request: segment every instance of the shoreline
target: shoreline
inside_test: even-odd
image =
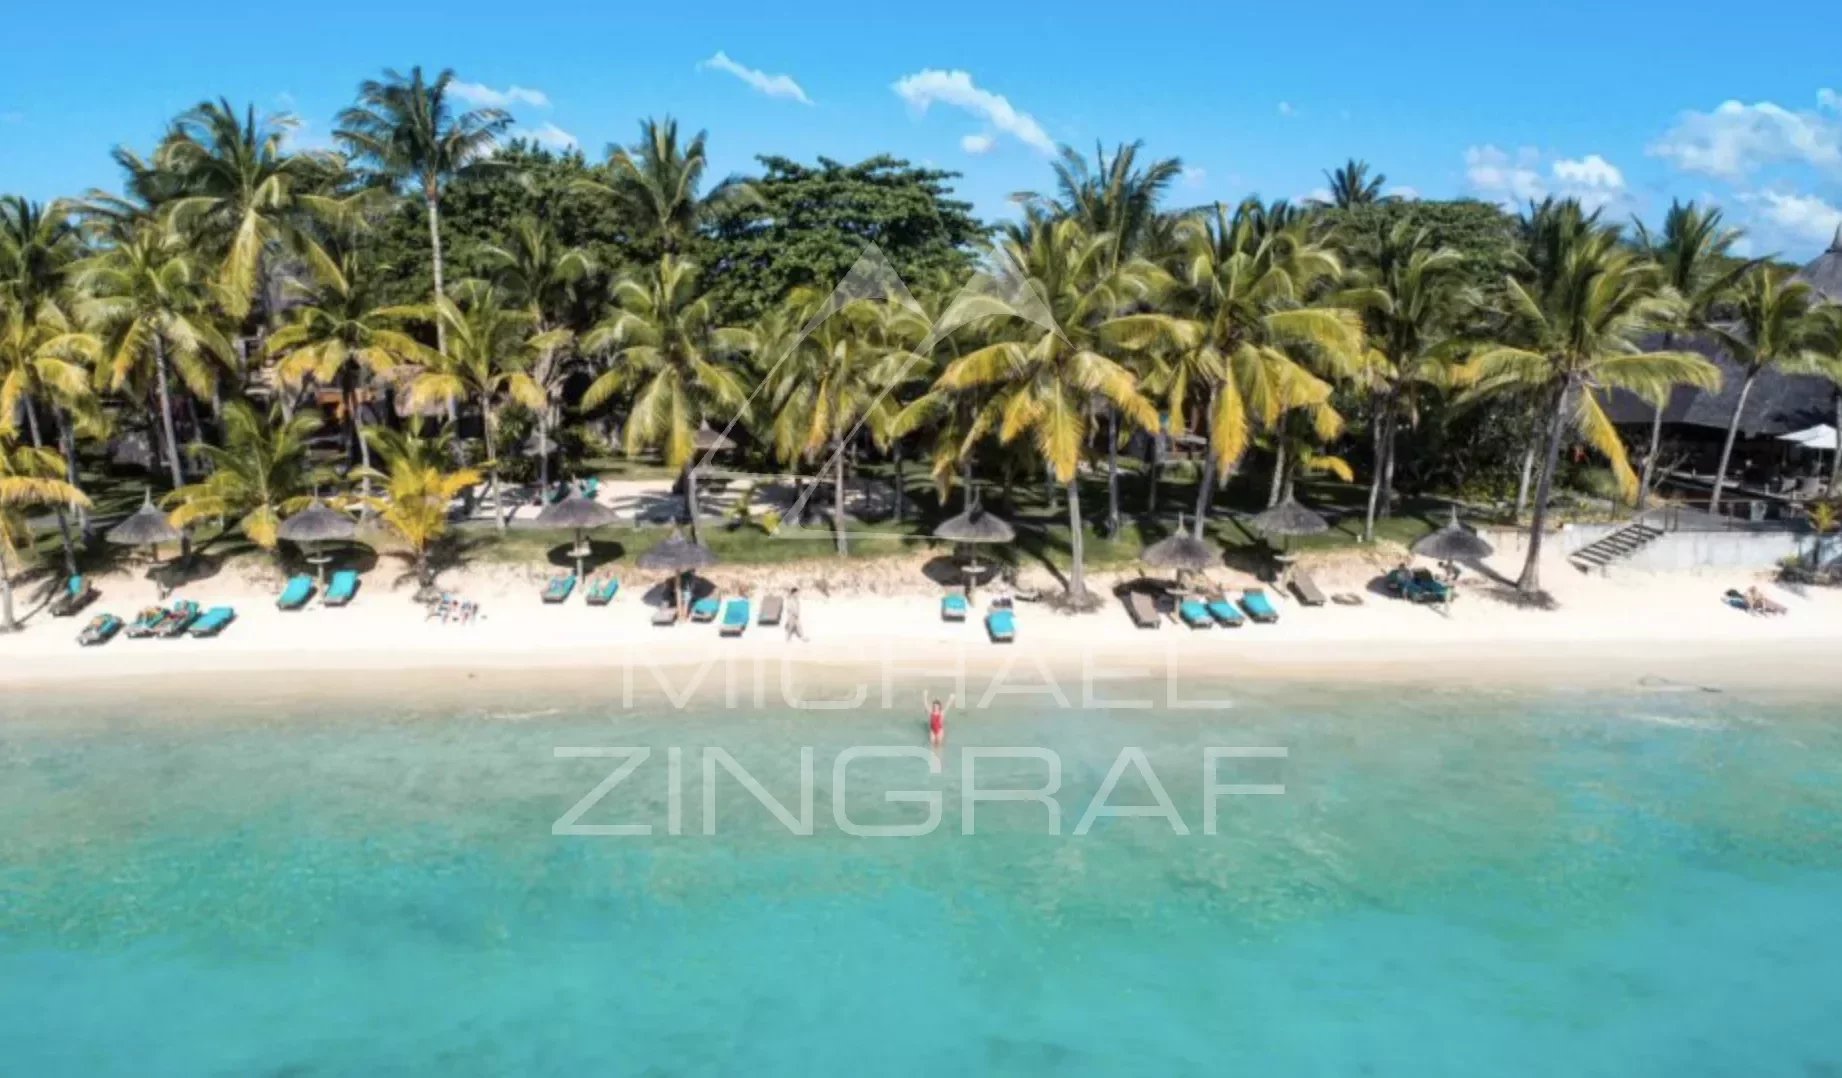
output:
[[[693,675],[719,687],[740,677],[769,685],[789,677],[826,684],[873,675],[901,682],[978,676],[1020,685],[1049,676],[1104,682],[1155,678],[1263,682],[1313,680],[1355,684],[1618,688],[1650,678],[1696,685],[1799,689],[1831,687],[1842,640],[1842,592],[1767,590],[1791,610],[1785,617],[1754,617],[1721,604],[1722,590],[1761,582],[1747,574],[1638,574],[1589,578],[1559,562],[1550,578],[1558,609],[1523,609],[1472,588],[1446,613],[1364,592],[1373,564],[1313,566],[1323,590],[1363,593],[1364,605],[1307,607],[1277,593],[1278,624],[1192,630],[1168,618],[1155,630],[1137,629],[1111,595],[1098,613],[1068,616],[1031,602],[1016,605],[1017,642],[993,645],[984,634],[981,599],[963,624],[940,621],[939,589],[899,562],[870,573],[858,566],[830,578],[810,566],[776,571],[727,566],[709,574],[724,595],[801,589],[807,642],[786,640],[781,628],[751,624],[741,638],[722,638],[713,623],[652,627],[645,580],[635,580],[608,607],[587,607],[579,593],[558,607],[539,600],[541,572],[476,570],[456,575],[456,591],[482,603],[483,620],[466,626],[428,621],[406,591],[369,583],[350,607],[278,611],[272,577],[212,579],[181,590],[182,597],[236,606],[240,617],[217,639],[127,640],[84,650],[73,638],[90,615],[106,610],[125,617],[156,600],[151,585],[122,575],[100,579],[101,600],[73,619],[33,615],[22,633],[0,637],[0,685],[17,692],[164,691],[223,693],[249,680],[305,683],[320,692],[395,691],[394,682],[437,688],[475,680],[584,681],[622,698],[655,686],[676,695]],[[1104,593],[1117,581],[1101,573],[1093,586]],[[1254,585],[1248,578],[1217,580],[1232,588]],[[386,685],[375,674],[399,674]]]

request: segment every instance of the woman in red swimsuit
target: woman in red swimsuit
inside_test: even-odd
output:
[[[952,705],[954,698],[950,696],[945,705],[937,698],[928,703],[930,742],[937,747],[944,741],[945,727],[944,719],[946,708]],[[923,697],[925,703],[929,702],[925,691]]]

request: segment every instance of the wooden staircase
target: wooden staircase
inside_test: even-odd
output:
[[[1661,529],[1640,521],[1636,521],[1570,554],[1568,559],[1583,572],[1597,571],[1604,572],[1615,563],[1631,556],[1664,534]]]

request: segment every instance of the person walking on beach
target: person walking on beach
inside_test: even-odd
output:
[[[929,732],[931,745],[937,748],[943,743],[945,735],[945,710],[953,704],[955,697],[950,696],[944,705],[939,698],[934,698],[930,701],[924,689],[923,700],[929,711]]]
[[[801,622],[801,606],[798,587],[794,587],[789,591],[785,614],[785,638],[790,641],[796,637],[803,642],[807,641]]]

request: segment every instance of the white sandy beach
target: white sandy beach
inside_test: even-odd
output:
[[[715,661],[760,665],[786,660],[804,667],[886,666],[908,676],[1021,665],[1090,668],[1100,677],[1143,675],[1382,677],[1412,680],[1631,680],[1648,675],[1815,687],[1831,678],[1842,635],[1842,595],[1815,589],[1800,595],[1737,572],[1585,576],[1556,556],[1543,575],[1558,608],[1525,610],[1504,601],[1477,575],[1448,613],[1387,598],[1368,589],[1386,559],[1320,562],[1314,571],[1323,590],[1358,592],[1364,605],[1306,608],[1289,596],[1277,596],[1279,623],[1194,631],[1168,619],[1156,631],[1136,629],[1110,592],[1118,574],[1094,574],[1089,587],[1110,597],[1099,613],[1067,616],[1039,603],[1017,604],[1018,641],[995,646],[984,636],[982,596],[965,624],[942,622],[937,587],[920,572],[922,557],[841,566],[821,560],[775,568],[717,567],[706,575],[727,595],[801,589],[807,642],[789,641],[778,628],[751,625],[741,639],[722,638],[712,623],[653,627],[644,595],[659,582],[626,569],[622,591],[609,607],[588,607],[579,591],[560,607],[542,604],[538,570],[475,569],[443,576],[443,587],[481,603],[482,618],[467,626],[429,621],[406,583],[393,589],[394,568],[372,573],[350,607],[281,612],[273,604],[280,585],[272,570],[229,571],[178,592],[204,606],[233,605],[239,619],[217,639],[131,640],[122,635],[106,646],[84,649],[74,639],[88,615],[107,610],[127,619],[158,598],[151,583],[126,574],[97,578],[101,598],[77,618],[54,618],[36,609],[20,633],[0,638],[0,683],[52,685],[201,673],[538,670],[669,667]],[[1784,617],[1754,617],[1722,604],[1722,591],[1754,582],[1790,609]],[[1258,582],[1225,570],[1211,579],[1232,589]],[[1491,568],[1512,576],[1519,560],[1508,551]]]

